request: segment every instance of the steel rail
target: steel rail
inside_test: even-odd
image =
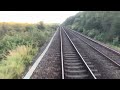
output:
[[[79,52],[74,44],[67,33],[64,29],[63,27],[62,27],[67,37],[73,46],[80,57],[87,68],[90,73],[94,79],[98,79],[96,77],[91,70],[85,61],[82,56]]]
[[[117,51],[112,49],[113,48],[110,48],[104,45],[99,42],[95,41],[97,40],[91,39],[91,38],[84,35],[74,30],[71,31],[75,32],[89,40],[105,48],[108,50],[113,51],[111,52],[118,54],[116,55],[120,55],[120,52]]]
[[[63,45],[62,41],[63,43],[62,39],[61,28],[60,26],[60,38],[61,48],[61,52],[60,50],[61,54],[61,61],[62,73],[62,79],[64,79],[64,68],[63,55]]]
[[[98,50],[87,42],[80,38],[80,37],[73,33],[73,34],[85,43],[92,48],[98,52],[106,58],[111,61],[115,64],[120,67],[120,64],[119,64],[113,60],[103,53]]]

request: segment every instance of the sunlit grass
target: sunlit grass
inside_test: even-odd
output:
[[[10,50],[8,55],[6,55],[6,59],[2,60],[0,63],[0,78],[3,79],[7,79],[20,78],[22,73],[24,72],[26,65],[31,63],[32,59],[32,58],[36,52],[37,50],[38,49],[34,49],[30,47],[26,46],[22,45],[24,46],[19,46],[14,50]]]
[[[56,29],[57,26],[55,25],[47,25],[43,23],[44,24],[35,24],[19,23],[15,23],[11,22],[11,23],[0,22],[0,79],[11,79],[22,78],[22,74],[24,74],[25,69],[31,64],[33,57],[37,54],[38,48],[42,48],[41,47],[48,39],[53,33]]]

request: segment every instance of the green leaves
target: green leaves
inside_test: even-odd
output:
[[[9,79],[16,78],[21,78],[21,76],[25,69],[27,65],[29,65],[31,63],[34,56],[37,52],[40,47],[42,46],[55,30],[57,26],[58,25],[49,25],[41,24],[37,27],[38,24],[30,24],[6,23],[5,24],[1,23],[0,24],[0,34],[1,34],[1,31],[3,35],[1,39],[1,35],[0,37],[0,78],[5,78]],[[4,29],[4,30],[1,29],[5,28]]]
[[[117,46],[119,46],[120,42],[120,11],[83,11],[85,12],[81,12],[77,14],[74,16],[70,17],[67,19],[66,20],[62,25],[68,26],[73,29],[77,31],[79,31],[86,35],[87,35],[98,40],[102,41],[106,43],[112,43]]]

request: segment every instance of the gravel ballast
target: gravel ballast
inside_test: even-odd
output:
[[[93,49],[81,40],[71,33],[70,32],[69,30],[68,32],[72,40],[78,49],[81,54],[82,52],[82,55],[84,55],[88,56],[90,61],[94,64],[95,68],[98,70],[101,75],[102,75],[100,79],[119,79],[120,77],[120,68],[116,66],[103,56],[99,53]]]
[[[87,39],[88,38],[84,38],[87,37],[88,36],[83,35],[86,36],[84,37],[83,36],[75,32],[72,33],[74,33],[78,35],[80,35],[78,36],[84,40],[85,41],[90,43],[88,44],[90,44],[95,47],[95,48],[103,53],[108,56],[115,61],[120,64],[120,55],[116,54],[116,53],[111,51],[108,49],[107,49],[104,47],[92,41]],[[108,47],[108,46],[98,41],[95,41],[102,44],[103,45]]]
[[[78,35],[76,36],[72,33],[73,31],[66,30],[71,39],[84,59],[87,63],[88,65],[90,62],[91,67],[89,68],[92,69],[96,72],[97,70],[97,72],[96,76],[98,73],[99,78],[97,79],[120,79],[120,67],[119,67],[113,63],[101,54],[89,46],[87,44],[77,37],[78,36],[79,36],[79,34],[75,34]],[[48,50],[42,59],[33,73],[31,77],[31,79],[61,79],[61,68],[60,51],[60,33],[59,29],[56,33],[55,37],[54,37],[52,42]],[[97,50],[99,50],[104,53],[111,58],[120,58],[118,57],[117,57],[112,54],[111,54],[103,48],[96,45],[92,45],[95,44],[84,39],[84,41],[86,41],[93,46],[97,48]],[[71,48],[65,47],[65,51],[67,48],[67,50],[71,50]],[[81,36],[80,38],[82,38]]]
[[[31,75],[31,79],[60,79],[61,77],[61,69],[60,54],[60,39],[59,32],[58,30],[54,38],[53,39],[53,40],[48,50],[40,62],[35,71],[34,70],[32,77]]]

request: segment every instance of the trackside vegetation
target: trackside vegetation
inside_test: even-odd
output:
[[[25,70],[27,66],[31,64],[33,58],[37,53],[39,48],[52,36],[55,31],[57,27],[57,24],[45,24],[42,22],[40,22],[36,24],[21,23],[5,22],[1,22],[0,25],[0,78],[3,79],[20,79]]]
[[[74,16],[72,16],[66,19],[62,25],[77,31],[82,33],[90,37],[100,41],[108,44],[119,48],[120,46],[120,11],[83,11],[78,13]]]

